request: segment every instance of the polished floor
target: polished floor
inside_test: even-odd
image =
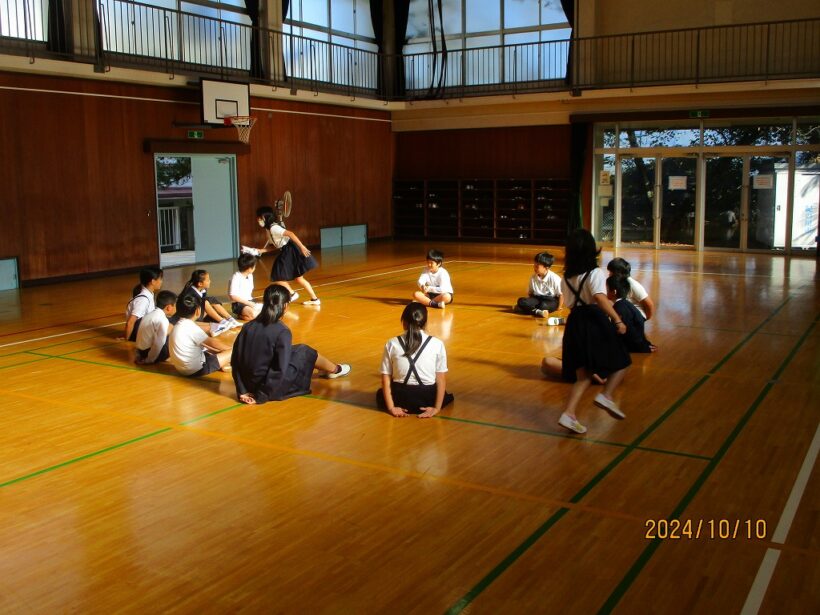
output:
[[[577,437],[556,425],[569,385],[544,378],[537,369],[542,356],[560,353],[562,328],[510,312],[510,305],[526,290],[534,247],[441,243],[456,292],[456,304],[430,314],[429,331],[445,340],[449,361],[448,387],[457,400],[434,420],[395,419],[374,409],[384,341],[400,332],[399,315],[414,289],[427,245],[406,241],[319,253],[321,267],[309,275],[323,301],[321,308],[294,305],[286,321],[296,340],[354,368],[348,379],[315,380],[311,396],[257,406],[238,405],[230,376],[220,373],[198,380],[177,377],[169,365],[141,369],[132,364],[132,346],[120,340],[124,309],[136,276],[119,276],[0,292],[0,613],[214,612],[315,613],[815,613],[820,611],[820,480],[816,468],[820,382],[820,287],[815,260],[751,254],[620,250],[658,305],[646,332],[660,352],[637,356],[617,398],[628,417],[620,422],[592,405],[593,389],[585,395],[579,415],[590,431]],[[217,295],[226,286],[233,263],[207,264]],[[167,270],[164,287],[179,291],[193,266]],[[268,258],[256,269],[256,294],[267,284]]]

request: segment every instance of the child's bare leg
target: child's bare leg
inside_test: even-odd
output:
[[[232,351],[233,350],[229,349],[224,351],[219,352],[216,356],[221,370],[226,371],[230,371],[230,362]]]
[[[337,364],[331,361],[322,355],[320,353],[317,357],[315,364],[315,368],[322,371],[328,372],[332,372],[336,370]]]
[[[240,316],[241,319],[247,321],[253,320],[254,316],[254,311],[251,307],[245,306],[242,310]]]
[[[604,395],[610,399],[612,399],[612,394],[617,386],[621,383],[626,374],[628,368],[624,368],[615,372],[610,375],[606,381],[604,389]]]
[[[442,306],[448,303],[452,302],[452,295],[449,293],[441,293],[433,299],[438,305]]]
[[[311,300],[315,300],[317,297],[312,286],[306,279],[303,275],[299,277],[295,278],[295,281],[301,285],[308,293]]]
[[[220,304],[213,304],[214,309],[222,318],[229,319],[231,318],[231,314]]]
[[[280,285],[287,289],[289,293],[293,294],[293,290],[288,281],[282,281],[284,280],[280,281],[276,281],[271,283],[273,284]]]
[[[582,396],[591,383],[588,375],[586,369],[582,368],[578,368],[576,371],[576,381],[572,386],[564,413],[573,418],[577,418],[576,414],[576,410]]]
[[[430,305],[431,301],[426,294],[419,290],[414,293],[414,300],[426,306]]]
[[[545,357],[542,361],[541,366],[541,370],[544,375],[550,375],[560,377],[562,376],[562,360],[554,357]]]

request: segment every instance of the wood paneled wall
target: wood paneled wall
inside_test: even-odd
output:
[[[569,177],[570,125],[559,125],[441,131],[405,132],[396,134],[396,179],[461,179],[484,178],[528,178]]]
[[[199,122],[198,92],[193,89],[155,87],[0,72],[0,161],[0,215],[0,258],[18,257],[22,282],[136,267],[158,261],[154,156],[143,151],[145,139],[185,139],[185,128],[174,128],[173,122]],[[252,136],[251,153],[237,156],[240,242],[253,245],[262,240],[252,214],[257,206],[271,202],[287,188],[294,194],[295,209],[289,225],[307,244],[318,244],[320,227],[368,222],[370,237],[388,236],[391,228],[390,199],[393,158],[393,139],[387,113],[253,98],[254,115],[260,117]],[[207,130],[206,139],[236,141],[233,130]]]

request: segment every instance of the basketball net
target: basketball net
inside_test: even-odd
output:
[[[237,130],[239,140],[245,144],[249,144],[251,130],[256,122],[257,118],[250,116],[231,116],[225,118],[225,123],[234,126]]]

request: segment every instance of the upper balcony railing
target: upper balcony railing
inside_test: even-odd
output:
[[[96,5],[78,3],[73,28],[56,26],[62,17],[46,0],[0,0],[0,53],[62,59],[94,63],[99,71],[113,66],[139,68],[174,74],[214,76],[293,89],[305,89],[386,100],[413,100],[514,93],[595,89],[656,85],[820,77],[820,19],[787,21],[579,38],[565,40],[392,56],[212,17],[123,0],[100,0]]]

